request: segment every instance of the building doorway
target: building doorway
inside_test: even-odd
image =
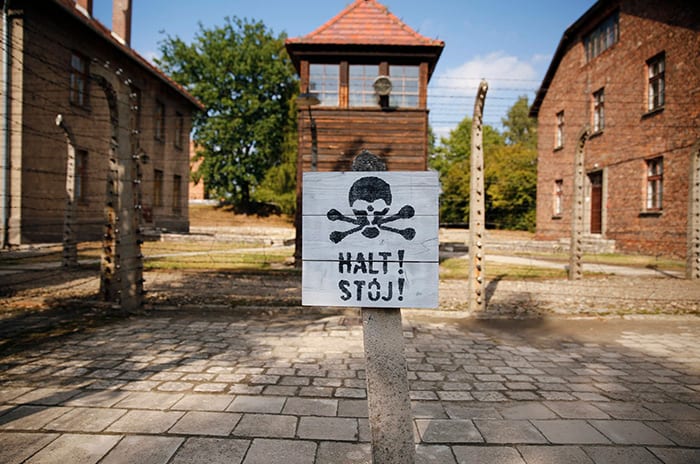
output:
[[[602,234],[603,187],[603,171],[596,171],[588,174],[590,185],[590,202],[590,234]]]

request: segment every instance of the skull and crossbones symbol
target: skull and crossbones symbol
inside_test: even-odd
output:
[[[391,189],[388,183],[379,177],[363,177],[354,182],[349,191],[348,198],[349,205],[355,216],[346,216],[336,209],[329,210],[326,215],[330,221],[341,221],[356,225],[356,227],[343,231],[333,231],[329,238],[334,243],[338,243],[348,236],[359,232],[365,237],[372,239],[377,237],[382,230],[399,234],[405,239],[411,241],[416,235],[415,229],[411,228],[399,229],[386,225],[387,223],[402,219],[411,219],[415,213],[414,207],[407,205],[403,206],[396,214],[388,215],[392,201]]]

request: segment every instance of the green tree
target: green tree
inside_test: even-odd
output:
[[[212,194],[234,204],[248,208],[254,190],[271,167],[279,164],[283,158],[285,136],[289,130],[289,113],[291,101],[297,90],[293,67],[284,47],[285,34],[275,35],[261,22],[226,17],[223,26],[206,29],[201,23],[191,45],[176,37],[168,36],[160,45],[161,57],[155,62],[177,82],[184,86],[205,105],[207,111],[196,116],[193,122],[194,139],[198,146],[198,155],[203,160],[199,173]]]
[[[438,171],[441,180],[442,192],[440,203],[440,217],[442,222],[457,223],[468,222],[469,212],[470,166],[472,119],[466,116],[447,138],[443,137],[430,160],[430,167]],[[483,130],[484,156],[486,160],[491,151],[505,144],[500,133],[489,125],[484,125]]]
[[[507,144],[512,145],[519,144],[527,148],[536,150],[537,146],[537,123],[535,119],[529,116],[529,104],[527,96],[520,96],[513,106],[509,110],[506,117],[501,119],[502,123],[505,129],[503,133]]]

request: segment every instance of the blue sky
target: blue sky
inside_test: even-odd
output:
[[[425,36],[444,40],[446,45],[430,84],[428,101],[431,114],[431,124],[438,135],[444,136],[466,116],[471,116],[476,86],[482,77],[490,83],[485,108],[485,122],[499,129],[501,119],[519,95],[527,95],[531,103],[564,31],[594,4],[594,0],[434,0],[379,0],[394,14]],[[345,8],[353,0],[302,0],[295,2],[287,0],[133,0],[132,47],[148,59],[158,56],[159,43],[168,35],[177,36],[189,43],[198,30],[200,21],[206,28],[221,25],[226,15],[263,21],[276,34],[284,32],[290,37],[305,35],[323,24]],[[111,0],[94,0],[94,15],[107,26],[111,26]]]

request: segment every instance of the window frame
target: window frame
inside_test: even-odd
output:
[[[182,200],[181,196],[182,192],[182,176],[177,174],[173,175],[172,198],[172,210],[174,214],[182,214]]]
[[[183,142],[184,138],[184,116],[182,112],[176,111],[174,132],[175,131],[173,144],[176,149],[182,150],[183,146],[184,146]]]
[[[645,211],[655,212],[659,212],[663,210],[663,175],[664,169],[663,157],[656,157],[645,160],[646,178],[646,188]]]
[[[605,88],[603,87],[593,93],[593,133],[599,133],[604,131],[605,125]]]
[[[620,29],[619,26],[619,12],[616,11],[602,21],[585,36],[583,40],[586,58],[586,63],[591,61],[619,42]]]
[[[647,112],[651,112],[658,111],[664,108],[665,102],[665,90],[666,86],[665,77],[665,54],[663,51],[646,61],[647,69]]]
[[[378,107],[380,103],[374,89],[374,81],[380,73],[380,69],[379,65],[373,64],[355,64],[353,63],[348,65],[348,108],[369,108]]]
[[[420,108],[420,100],[421,78],[419,65],[395,65],[389,64],[389,73],[392,84],[392,91],[390,95],[390,106],[401,108]],[[406,74],[406,70],[415,70],[415,76]],[[415,98],[415,104],[410,104],[409,99]],[[400,75],[397,71],[401,71]]]
[[[562,110],[556,113],[555,143],[554,150],[563,148],[564,144],[564,139],[565,117],[565,112],[566,111]]]
[[[154,139],[164,144],[165,140],[165,125],[166,121],[165,114],[166,112],[165,103],[158,99],[157,98],[155,102],[154,119]]]
[[[564,195],[563,188],[563,179],[557,179],[554,181],[553,208],[553,218],[561,218],[563,214],[563,199]]]
[[[76,51],[72,51],[69,65],[70,69],[69,76],[69,100],[70,104],[87,109],[89,102],[89,62],[85,56]]]
[[[88,151],[83,149],[75,149],[75,187],[74,192],[75,196],[75,200],[79,203],[84,205],[89,203],[88,188],[88,184],[89,180],[88,175],[88,164],[89,162]]]
[[[160,169],[154,169],[153,190],[153,207],[163,207],[163,189],[164,175],[164,171]]]
[[[308,80],[308,92],[314,93],[320,100],[319,106],[326,107],[340,107],[340,81],[341,67],[339,63],[309,63]],[[334,70],[336,72],[328,72]]]

